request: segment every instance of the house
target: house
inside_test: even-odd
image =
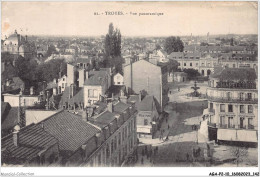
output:
[[[45,131],[41,124],[32,124],[21,129],[17,124],[14,128],[14,131],[10,134],[6,136],[1,139],[1,155],[2,153],[1,164],[3,166],[21,166],[25,167],[42,166],[48,166],[52,164],[57,162],[59,158],[59,149],[58,140],[49,133]]]
[[[139,92],[144,90],[147,94],[155,97],[158,101],[160,105],[160,109],[157,111],[161,112],[165,109],[164,108],[168,101],[168,96],[167,75],[167,66],[165,65],[161,65],[159,66],[149,62],[145,60],[140,60],[138,61],[125,66],[124,69],[124,81],[128,94],[137,94],[141,93]]]
[[[3,94],[3,96],[4,102],[8,102],[12,107],[24,106],[31,107],[35,106],[37,103],[41,102],[41,97],[37,95],[29,95],[13,94]]]
[[[101,70],[99,71],[92,71],[86,72],[86,79],[84,83],[84,105],[87,106],[92,104],[96,102],[100,99],[100,96],[105,96],[106,91],[108,90],[111,85],[111,75],[109,70]]]
[[[124,85],[124,78],[122,74],[120,73],[118,73],[114,75],[113,78],[113,85]]]
[[[62,77],[58,79],[58,94],[65,92],[64,91],[67,86],[67,75],[63,75]]]
[[[160,115],[158,111],[159,107],[159,103],[158,102],[155,98],[154,96],[146,95],[143,99],[141,94],[137,95],[130,95],[129,99],[128,97],[128,102],[131,103],[135,103],[135,104],[137,111],[138,111],[136,121],[137,119],[137,133],[138,137],[149,137],[153,138],[155,134],[159,127],[160,120]]]
[[[169,61],[170,60],[166,57],[168,56],[166,52],[162,50],[154,50],[152,54],[150,54],[149,59],[150,60],[154,60],[158,62],[165,63]],[[154,63],[153,61],[152,63]]]

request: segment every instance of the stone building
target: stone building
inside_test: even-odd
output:
[[[258,94],[255,69],[250,68],[226,68],[214,73],[210,78],[209,84],[210,88],[207,89],[208,105],[208,109],[204,111],[204,122],[207,122],[209,128],[208,135],[210,140],[215,140],[219,142],[234,142],[254,144],[257,143],[258,119]]]
[[[169,99],[168,96],[167,75],[168,74],[166,65],[163,65],[159,66],[149,62],[145,60],[140,60],[138,61],[125,66],[124,69],[124,80],[126,88],[128,92],[128,94],[139,94],[141,90],[142,91],[146,91],[148,95],[154,96],[156,100],[158,100],[160,106],[158,111],[160,112],[164,110],[164,108],[167,103]]]
[[[16,30],[15,30],[14,34],[11,34],[7,39],[7,36],[2,45],[2,52],[8,52],[17,56],[21,55],[21,56],[26,58],[31,56],[32,54],[32,52],[30,50],[30,46],[27,39],[27,34],[25,37],[20,34],[18,34]]]

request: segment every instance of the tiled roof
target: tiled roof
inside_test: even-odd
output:
[[[131,106],[131,105],[123,103],[124,102],[119,102],[115,104],[114,107],[114,111],[117,112],[121,113],[125,111],[125,110]]]
[[[24,160],[29,160],[39,155],[37,154],[44,149],[49,147],[52,146],[58,142],[55,138],[48,133],[42,129],[41,125],[37,124],[33,124],[31,125],[21,129],[19,133],[19,145],[15,146],[13,142],[13,135],[11,134],[1,139],[1,147],[3,151],[4,147],[6,150],[2,153],[9,153],[9,155],[17,160],[22,160],[24,163]]]
[[[112,113],[108,111],[106,111],[102,113],[96,117],[94,117],[90,118],[90,122],[102,128],[106,126],[116,118],[114,117],[116,114],[117,113]]]
[[[109,74],[108,73],[107,71],[90,71],[89,74],[89,78],[85,80],[84,86],[85,85],[103,85],[105,81],[105,77]]]
[[[219,72],[215,72],[211,77],[213,78],[217,78],[221,80],[228,80],[232,81],[233,80],[250,81],[255,81],[256,77],[256,73],[254,69],[252,68],[226,68],[222,70],[219,70]]]
[[[146,95],[144,99],[140,102],[137,103],[137,107],[138,111],[152,111],[154,109],[154,105],[155,107],[158,111],[158,103],[156,103],[156,101],[154,97],[155,96],[152,96]]]
[[[61,151],[70,151],[74,152],[84,144],[100,130],[98,129],[92,125],[82,120],[81,116],[76,115],[68,112],[66,111],[61,111],[42,121],[44,125],[44,130],[48,132],[56,138],[58,139],[59,143],[59,147]]]

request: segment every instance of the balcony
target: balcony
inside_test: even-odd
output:
[[[235,127],[235,125],[221,124],[220,125],[219,123],[218,128],[225,129],[234,129]]]
[[[247,104],[245,103],[252,104],[257,104],[258,102],[258,98],[254,98],[248,99],[249,98],[245,99],[238,98],[222,97],[216,97],[208,96],[207,99],[211,101],[224,102],[230,102],[230,103],[234,102],[238,103],[237,102],[243,103]]]

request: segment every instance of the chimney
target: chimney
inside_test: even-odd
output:
[[[19,146],[19,135],[20,127],[21,126],[17,125],[14,127],[13,136],[13,140],[14,146]]]
[[[49,110],[49,91],[47,91],[47,97],[46,110]]]
[[[30,88],[30,95],[33,95],[34,94],[34,90],[33,86],[31,87]]]
[[[139,102],[143,101],[142,100],[142,95],[140,90],[139,97]]]
[[[86,70],[85,75],[86,81],[89,77],[89,72],[87,71]]]
[[[113,111],[113,106],[114,106],[112,102],[108,103],[107,107],[109,112],[113,113],[114,109]]]
[[[74,84],[71,84],[71,99],[74,95],[74,90],[75,92],[74,88]]]
[[[88,116],[87,109],[83,109],[82,116],[82,120],[84,121],[88,121]]]

